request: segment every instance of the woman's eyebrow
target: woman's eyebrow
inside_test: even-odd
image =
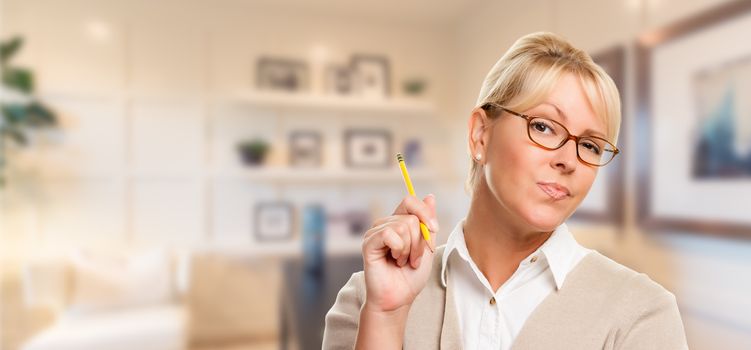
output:
[[[556,111],[559,116],[561,116],[564,121],[568,121],[568,117],[562,111],[558,106],[553,103],[548,102],[544,102],[539,105],[547,105],[553,107]]]
[[[544,102],[539,105],[546,105],[551,106],[555,109],[557,114],[566,122],[568,122],[568,118],[564,112],[556,105],[554,103],[548,102]],[[591,129],[586,129],[582,135],[586,135],[597,136],[602,138],[606,138],[606,136],[602,133],[598,131]]]

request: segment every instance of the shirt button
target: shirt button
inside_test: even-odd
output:
[[[496,301],[494,297],[491,297],[490,302],[489,300],[490,305],[495,305],[496,303]]]
[[[533,263],[537,261],[538,259],[539,258],[535,255],[536,256],[532,256],[532,258],[530,260],[531,263]]]

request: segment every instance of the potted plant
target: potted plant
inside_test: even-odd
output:
[[[427,88],[427,83],[424,79],[415,77],[408,79],[403,82],[403,87],[404,91],[407,95],[416,97],[422,95]]]
[[[260,165],[263,163],[270,149],[270,144],[266,141],[259,138],[247,140],[241,142],[236,146],[243,162],[247,165],[255,166]]]
[[[6,154],[6,147],[12,144],[19,146],[26,146],[29,142],[28,133],[33,129],[53,126],[57,124],[56,116],[51,110],[33,96],[34,90],[34,76],[32,71],[26,68],[11,65],[10,60],[20,49],[23,43],[23,38],[15,37],[0,43],[0,66],[2,77],[2,83],[0,87],[0,188],[4,186],[6,180],[4,174],[7,163]]]

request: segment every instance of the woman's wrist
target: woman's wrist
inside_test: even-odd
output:
[[[405,327],[410,305],[406,305],[394,310],[382,310],[369,304],[366,302],[361,311],[356,347],[356,349],[401,349],[402,347]]]

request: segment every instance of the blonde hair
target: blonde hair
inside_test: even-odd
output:
[[[483,82],[477,102],[476,107],[480,107],[486,103],[493,102],[513,110],[524,111],[542,103],[563,75],[569,73],[578,76],[590,104],[597,116],[604,119],[607,129],[607,139],[616,145],[621,120],[620,99],[616,85],[603,69],[595,63],[587,53],[574,47],[566,40],[552,33],[539,32],[526,35],[517,40],[490,70]],[[473,158],[469,148],[470,162],[470,169],[465,189],[471,194],[482,168]],[[488,114],[490,119],[498,116]]]

